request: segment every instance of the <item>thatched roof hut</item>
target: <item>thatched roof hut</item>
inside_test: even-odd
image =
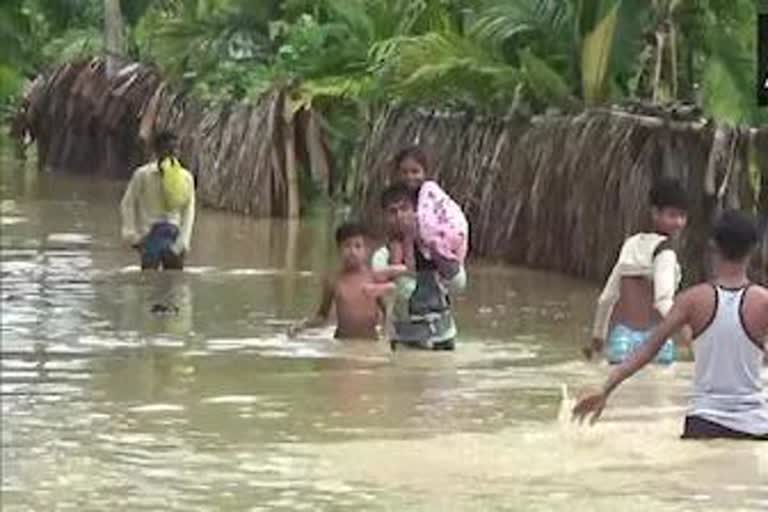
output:
[[[466,113],[450,113],[390,108],[380,115],[359,158],[361,170],[356,188],[358,203],[376,208],[376,197],[393,171],[392,158],[401,146],[417,143],[426,147],[432,154],[434,176],[464,208],[471,224],[471,253],[476,257],[495,259],[600,280],[608,273],[624,238],[638,229],[648,228],[647,195],[654,177],[662,173],[679,177],[686,183],[692,199],[688,228],[681,243],[687,281],[701,278],[704,271],[701,260],[713,216],[720,207],[737,207],[768,214],[768,158],[763,159],[762,187],[750,179],[748,146],[766,136],[765,132],[717,125],[702,119],[677,119],[613,110],[590,110],[576,116],[545,116],[533,119],[484,117]],[[768,273],[768,240],[755,267],[756,277],[764,281]]]
[[[105,59],[98,57],[65,64],[37,82],[25,100],[27,124],[37,144],[41,168],[53,171],[97,175],[126,179],[137,166],[149,158],[148,141],[156,130],[170,128],[179,135],[181,160],[197,176],[199,197],[203,203],[213,207],[256,216],[297,216],[299,209],[297,173],[302,165],[324,181],[331,171],[331,158],[321,129],[314,112],[302,109],[294,111],[284,90],[275,89],[264,94],[256,104],[204,105],[177,91],[152,68],[138,63],[122,63],[112,76],[108,76]]]

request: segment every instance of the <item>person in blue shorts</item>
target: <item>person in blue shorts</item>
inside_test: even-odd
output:
[[[675,240],[687,224],[688,202],[684,188],[678,180],[673,178],[661,178],[653,184],[650,193],[650,201],[653,230],[649,232],[639,232],[626,239],[623,244],[618,258],[598,300],[591,343],[583,348],[584,355],[589,359],[604,352],[606,359],[613,364],[619,364],[647,340],[651,331],[671,310],[681,279],[681,271],[674,245]],[[676,360],[677,354],[676,346],[672,340],[666,340],[654,361],[663,364],[669,364]],[[686,328],[681,336],[684,342],[690,339],[690,329]]]

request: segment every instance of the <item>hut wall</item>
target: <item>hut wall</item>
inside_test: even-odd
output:
[[[161,129],[173,129],[179,137],[180,160],[196,176],[200,201],[211,207],[257,216],[285,216],[288,211],[288,193],[285,183],[285,149],[281,144],[281,134],[294,126],[284,118],[284,93],[275,90],[265,94],[257,104],[203,105],[172,89],[152,68],[136,63],[122,63],[112,78],[107,76],[105,60],[99,57],[65,64],[39,82],[28,97],[27,121],[38,148],[40,168],[53,172],[88,174],[127,180],[136,167],[150,158],[148,143],[153,133]]]

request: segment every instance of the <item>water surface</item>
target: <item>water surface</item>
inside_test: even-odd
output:
[[[456,353],[390,352],[384,343],[332,341],[332,327],[289,341],[283,333],[288,323],[313,311],[324,272],[333,265],[334,250],[328,218],[292,223],[249,219],[207,210],[201,211],[185,273],[141,274],[135,256],[119,242],[118,203],[124,184],[36,173],[31,166],[9,159],[5,151],[0,182],[2,305],[2,510],[570,510],[768,510],[768,445],[733,442],[683,442],[678,439],[691,370],[690,362],[646,371],[618,391],[599,426],[581,429],[568,423],[562,388],[571,393],[602,380],[608,368],[579,361],[578,346],[588,335],[596,286],[557,275],[476,263],[470,267],[468,292],[455,300],[461,336]],[[149,309],[160,302],[178,305],[178,315],[154,315]]]

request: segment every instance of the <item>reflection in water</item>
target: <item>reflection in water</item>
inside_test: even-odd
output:
[[[137,269],[127,273],[100,276],[100,291],[103,296],[98,303],[102,309],[100,316],[107,317],[114,312],[109,326],[118,332],[129,333],[145,338],[148,343],[157,337],[170,336],[182,341],[194,335],[194,304],[192,294],[192,288],[189,283],[190,276],[182,272],[171,271],[165,272],[142,272]]]
[[[26,172],[4,160],[0,185],[2,304],[2,497],[4,510],[402,510],[615,510],[618,503],[622,510],[765,510],[768,506],[768,447],[749,443],[684,443],[678,439],[692,365],[649,369],[618,391],[603,423],[589,430],[568,423],[561,388],[573,391],[600,381],[608,368],[578,361],[578,345],[587,335],[595,288],[560,276],[482,265],[472,265],[469,292],[455,301],[462,334],[457,353],[390,352],[385,343],[334,341],[331,330],[289,341],[283,334],[285,324],[315,308],[322,276],[333,264],[334,250],[330,218],[298,222],[258,221],[205,210],[200,215],[185,272],[140,273],[133,254],[119,241],[117,205],[123,185]]]

